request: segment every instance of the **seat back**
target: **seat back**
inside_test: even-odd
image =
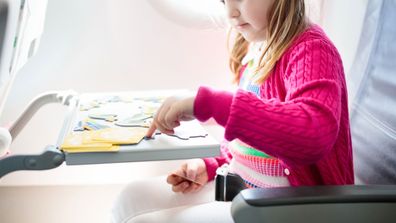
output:
[[[396,184],[396,26],[394,26],[396,6],[396,1],[392,0],[373,0],[368,3],[362,35],[359,44],[355,60],[349,75],[350,113],[352,141],[353,145],[355,174],[357,184]]]

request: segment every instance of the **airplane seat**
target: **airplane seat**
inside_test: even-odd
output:
[[[362,223],[373,222],[395,222],[396,216],[396,95],[396,43],[396,27],[392,24],[396,19],[396,15],[392,13],[396,10],[396,2],[392,0],[374,0],[368,1],[363,28],[358,47],[349,75],[348,82],[351,130],[354,159],[356,185],[335,186],[298,187],[263,189],[249,189],[241,191],[233,200],[231,211],[235,222],[269,222],[273,223],[302,222],[358,222]]]
[[[350,101],[350,113],[351,131],[353,142],[354,165],[355,169],[355,178],[357,184],[396,184],[396,90],[396,66],[395,62],[396,54],[396,49],[394,41],[396,40],[396,27],[392,24],[396,17],[392,12],[396,7],[395,1],[384,0],[382,4],[375,5],[375,3],[371,4],[374,8],[366,13],[371,13],[366,19],[366,25],[361,37],[360,45],[350,74],[349,89],[351,94]],[[375,10],[382,13],[376,14],[371,12]]]

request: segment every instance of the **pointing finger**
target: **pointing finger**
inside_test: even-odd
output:
[[[146,137],[150,137],[151,138],[155,131],[156,131],[157,127],[154,121],[153,121],[148,130],[146,134]]]

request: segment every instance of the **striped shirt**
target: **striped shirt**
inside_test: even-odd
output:
[[[238,139],[235,139],[228,143],[228,148],[233,157],[230,163],[230,171],[239,175],[240,175],[248,187],[275,187],[288,186],[290,185],[287,178],[284,173],[284,169],[281,165],[278,159],[270,156],[265,153],[250,146]],[[260,86],[254,82],[255,71],[258,63],[259,57],[249,56],[252,55],[261,55],[257,44],[250,47],[249,52],[242,61],[243,65],[243,69],[241,71],[241,76],[239,84],[239,88],[248,91],[255,93],[259,98],[260,92]]]

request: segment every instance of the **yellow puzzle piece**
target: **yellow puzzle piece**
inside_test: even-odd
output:
[[[115,144],[119,145],[126,144],[136,144],[140,142],[144,137],[147,131],[147,128],[133,127],[135,128],[121,128],[113,127],[115,128],[110,128],[102,129],[94,131],[91,131],[91,138],[94,142],[98,142]]]
[[[61,149],[66,152],[72,153],[83,152],[112,152],[117,151],[119,150],[119,146],[111,144],[111,143],[100,142],[96,142],[92,140],[91,135],[90,133],[85,131],[86,132],[73,132],[68,135],[61,146]]]

